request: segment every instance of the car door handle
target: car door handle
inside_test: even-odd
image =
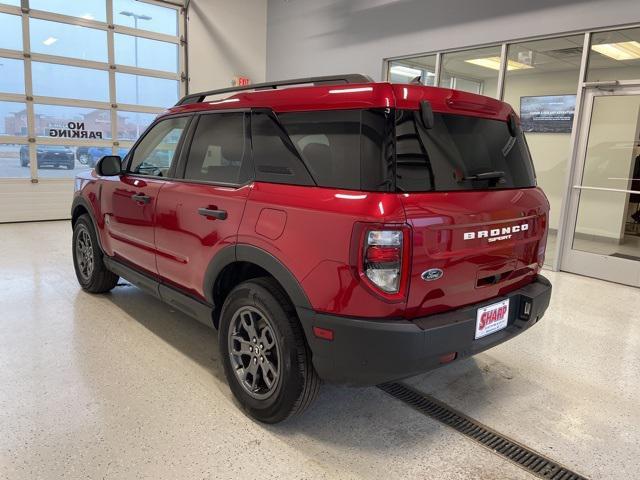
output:
[[[208,218],[215,218],[221,220],[225,220],[227,217],[227,211],[223,210],[212,209],[204,207],[197,210],[199,214]]]
[[[130,198],[138,203],[146,204],[150,202],[151,198],[151,197],[141,193],[130,196],[132,197]]]

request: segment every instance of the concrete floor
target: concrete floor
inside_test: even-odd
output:
[[[417,413],[377,389],[353,389],[324,386],[316,403],[305,415],[275,427],[254,423],[237,409],[225,382],[216,347],[216,333],[130,286],[117,287],[110,295],[94,296],[82,292],[75,281],[70,254],[70,225],[66,222],[0,225],[0,479],[115,478],[352,478],[525,479],[534,477],[444,426]],[[548,272],[555,288],[550,310],[542,322],[518,338],[478,356],[413,379],[409,383],[507,435],[594,479],[636,478],[640,469],[640,290],[582,277]]]

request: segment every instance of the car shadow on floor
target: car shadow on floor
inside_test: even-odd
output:
[[[441,427],[375,387],[359,388],[330,385],[323,385],[316,401],[303,415],[297,416],[277,425],[266,425],[255,422],[256,428],[266,429],[294,446],[303,438],[314,438],[312,449],[324,444],[366,451],[388,451],[419,442],[423,447],[430,442],[435,431]],[[211,387],[224,389],[223,395],[228,399],[232,398],[227,386],[217,346],[217,332],[127,283],[117,287],[107,298],[130,317],[155,335],[210,372],[217,382]],[[448,369],[451,373],[450,382],[455,383],[461,376],[477,386],[483,382],[483,372],[474,359],[466,359],[439,370],[440,384]],[[417,380],[421,387],[428,387],[431,372],[411,379],[414,384]],[[476,402],[483,402],[482,398],[477,398]],[[239,407],[234,398],[235,407]]]
[[[217,344],[218,339],[216,330],[208,327],[176,309],[128,283],[121,281],[109,295],[110,301],[129,316],[155,335],[181,352],[212,373],[217,380],[226,382],[222,365],[219,361]]]

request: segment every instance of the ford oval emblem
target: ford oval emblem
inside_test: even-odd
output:
[[[440,279],[443,275],[443,271],[442,270],[437,268],[433,268],[425,271],[422,273],[421,278],[426,281],[432,281]]]

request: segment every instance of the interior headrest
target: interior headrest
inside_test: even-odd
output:
[[[330,163],[332,154],[330,147],[328,145],[319,143],[308,143],[304,148],[302,152],[303,157],[309,162],[313,164],[317,162],[325,163]]]

